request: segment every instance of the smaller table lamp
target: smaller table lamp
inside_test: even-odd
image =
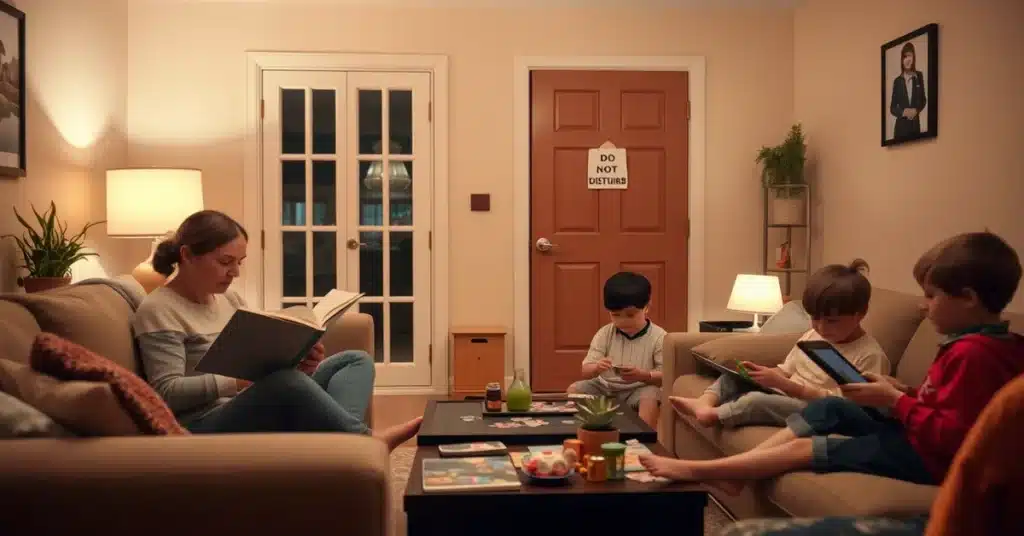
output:
[[[751,331],[756,332],[760,330],[760,314],[773,314],[783,307],[783,303],[780,282],[777,276],[769,275],[739,274],[736,278],[727,306],[728,310],[737,312],[752,313],[754,317]]]
[[[152,264],[153,255],[159,242],[172,232],[190,215],[203,209],[201,170],[189,169],[141,168],[108,169],[106,176],[106,207],[108,236],[119,238],[148,238],[153,241],[149,257],[132,270],[132,275],[148,293],[165,283],[167,277],[154,271]]]

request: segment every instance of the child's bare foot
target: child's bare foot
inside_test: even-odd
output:
[[[719,423],[717,411],[702,400],[682,397],[671,396],[669,398],[672,405],[679,413],[693,417],[699,423],[704,426],[711,426]]]
[[[653,475],[677,481],[699,482],[687,461],[654,455],[644,455],[639,458],[640,463]],[[744,483],[740,481],[722,480],[700,482],[710,487],[715,488],[731,496],[738,495],[744,489]]]
[[[393,426],[383,430],[374,432],[373,436],[383,441],[387,444],[389,452],[393,450],[416,435],[424,418],[418,417],[405,423]]]

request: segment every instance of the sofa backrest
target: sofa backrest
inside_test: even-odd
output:
[[[32,294],[14,293],[0,295],[0,358],[24,363],[28,362],[33,341],[40,332],[50,332],[82,345],[136,373],[140,371],[136,358],[135,346],[130,324],[133,312],[131,304],[119,293],[106,284],[80,284]]]

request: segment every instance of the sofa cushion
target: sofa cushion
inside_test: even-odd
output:
[[[924,318],[924,313],[920,306],[921,300],[917,296],[885,289],[873,288],[868,312],[862,323],[863,328],[876,339],[888,357],[893,370],[898,370],[901,359],[908,345]]]
[[[817,474],[809,472],[795,472],[761,483],[762,488],[772,502],[791,515],[797,517],[846,516],[871,516],[898,517],[918,515],[928,513],[939,487],[922,485],[876,476],[852,473]]]
[[[780,365],[803,333],[766,334],[756,333],[740,333],[709,341],[694,347],[692,352],[723,365],[731,367],[736,361],[749,361],[768,366]],[[698,364],[698,370],[702,370],[702,366]]]
[[[92,352],[86,348],[53,334],[45,333],[37,337],[32,351],[31,364],[34,369],[66,381],[79,380],[105,382],[109,385],[142,433],[154,435],[184,435],[189,433],[176,419],[169,407],[148,383],[130,371],[103,357]]]
[[[0,389],[44,413],[76,434],[91,436],[127,436],[140,434],[138,427],[122,406],[109,385],[101,382],[83,381],[63,381],[33,370],[26,364],[0,359]]]
[[[31,294],[6,294],[3,299],[20,304],[31,312],[42,331],[53,333],[83,346],[134,372],[140,371],[135,358],[135,346],[130,323],[134,312],[128,301],[107,285],[72,285],[51,291]]]
[[[4,295],[0,300],[0,321],[3,325],[3,329],[0,329],[0,358],[22,363],[28,363],[32,343],[35,337],[41,330],[31,312],[18,303],[7,300]]]
[[[13,396],[4,392],[0,392],[0,438],[56,437],[71,435],[55,421],[44,413]]]

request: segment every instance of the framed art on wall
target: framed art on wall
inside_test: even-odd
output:
[[[25,14],[6,2],[0,1],[0,176],[21,177],[26,175],[26,121],[25,117],[26,101],[25,52]]]
[[[917,140],[936,138],[938,131],[938,67],[938,24],[929,24],[891,41],[881,45],[881,146],[891,146]]]

